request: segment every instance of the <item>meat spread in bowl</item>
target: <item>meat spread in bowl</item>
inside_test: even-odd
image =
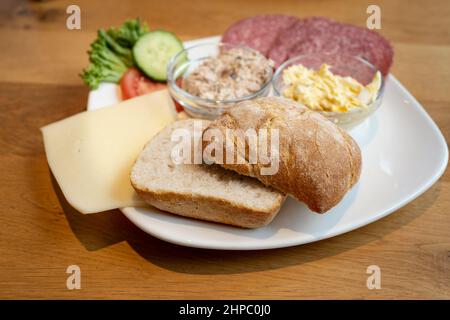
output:
[[[208,58],[205,60],[184,79],[182,88],[193,95],[204,99],[217,100],[230,100],[244,97],[256,92],[271,78],[271,70],[274,65],[272,61],[267,59],[262,55],[256,51],[250,50],[243,48],[231,48],[233,49],[221,51],[217,56]]]
[[[255,50],[243,46],[218,43],[220,44],[209,43],[211,44],[203,44],[186,49],[172,58],[168,67],[168,78],[169,90],[172,96],[184,109],[190,116],[211,119],[216,118],[227,108],[238,102],[267,95],[270,90],[270,84],[272,79],[274,63]],[[184,61],[180,58],[184,55],[189,57],[188,61]]]

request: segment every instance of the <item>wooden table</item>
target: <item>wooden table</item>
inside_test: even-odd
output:
[[[450,178],[449,171],[425,194],[388,217],[357,230],[328,240],[296,247],[266,251],[232,252],[192,249],[166,243],[141,232],[117,210],[84,216],[68,206],[50,175],[39,130],[41,126],[85,110],[88,90],[77,76],[88,61],[86,51],[98,28],[120,25],[126,18],[141,16],[151,27],[172,30],[184,40],[220,34],[232,22],[243,17],[260,13],[286,13],[300,16],[321,15],[363,26],[367,17],[365,1],[224,1],[119,1],[54,1],[36,2],[3,0],[0,5],[0,68],[2,72],[0,91],[0,146],[3,151],[0,155],[0,259],[0,298],[163,298],[272,298],[450,298]],[[395,49],[395,63],[392,71],[422,104],[440,127],[448,142],[450,137],[450,33],[450,4],[447,0],[426,2],[409,1],[375,1],[382,9],[382,34],[391,40]],[[81,7],[81,30],[66,30],[66,7],[74,2]],[[382,290],[368,290],[366,286],[366,268],[374,264],[381,267]],[[81,290],[67,290],[66,285],[66,268],[73,263],[81,268]]]

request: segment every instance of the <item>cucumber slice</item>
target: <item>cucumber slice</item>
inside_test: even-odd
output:
[[[148,76],[159,81],[165,81],[167,78],[166,70],[168,62],[172,56],[183,49],[182,42],[172,33],[162,30],[156,30],[145,34],[137,41],[133,48],[133,56],[137,66]]]

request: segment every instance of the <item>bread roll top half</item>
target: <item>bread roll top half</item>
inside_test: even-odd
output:
[[[349,189],[356,184],[360,176],[361,168],[361,153],[358,145],[346,132],[318,113],[310,110],[304,106],[293,101],[279,97],[266,97],[242,102],[237,104],[211,123],[203,133],[203,148],[207,146],[208,142],[204,135],[211,129],[221,132],[224,137],[228,136],[233,143],[223,143],[223,163],[212,156],[210,160],[215,162],[227,169],[233,170],[241,174],[257,178],[267,186],[271,186],[303,202],[313,211],[320,213],[326,212],[340,202]],[[269,162],[263,162],[259,155],[256,160],[250,157],[252,145],[256,142],[247,136],[243,139],[236,139],[235,132],[247,132],[248,128],[255,130],[261,139],[260,132],[266,131],[266,153],[270,158]],[[230,162],[225,160],[227,153],[232,153],[234,161]],[[278,135],[277,147],[273,149],[271,144]],[[259,139],[257,149],[264,148]],[[270,167],[277,170],[266,170]]]

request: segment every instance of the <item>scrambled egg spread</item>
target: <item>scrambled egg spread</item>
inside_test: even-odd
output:
[[[381,83],[381,73],[377,71],[371,83],[365,86],[360,83],[352,77],[344,77],[333,74],[330,70],[330,66],[323,63],[319,70],[308,69],[302,65],[294,65],[283,71],[283,78],[286,88],[282,93],[284,97],[292,99],[303,104],[309,108],[316,111],[345,112],[355,108],[367,108],[376,99]]]

